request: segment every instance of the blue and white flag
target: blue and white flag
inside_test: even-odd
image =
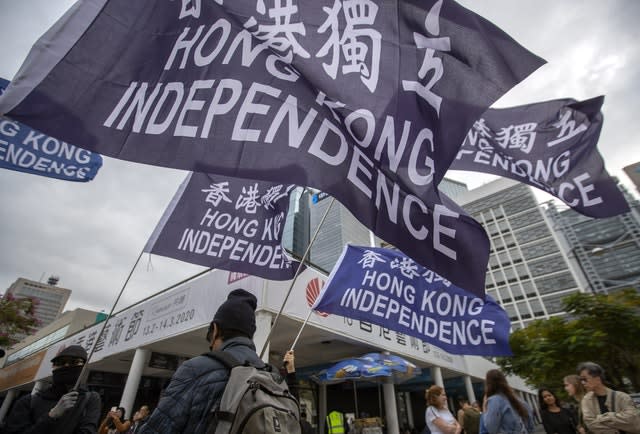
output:
[[[19,122],[0,115],[0,168],[8,169],[22,172],[70,181],[87,182],[94,178],[102,164],[102,159],[100,155],[39,132]],[[9,84],[7,80],[0,78],[0,96]]]
[[[510,321],[506,312],[488,295],[484,298],[473,296],[432,271],[419,265],[398,251],[381,248],[353,246],[347,245],[323,288],[312,309],[372,323],[428,342],[452,354],[499,356],[511,355],[509,344]]]
[[[605,97],[602,96],[579,102],[573,99],[561,99],[504,109],[490,109],[473,125],[450,169],[489,173],[517,180],[552,194],[580,213],[593,217],[609,217],[628,212],[629,207],[622,193],[605,169],[603,160],[596,147],[603,123],[601,108]]]
[[[50,134],[115,158],[206,173],[213,173],[313,187],[331,194],[378,236],[470,290],[482,291],[488,258],[488,242],[478,244],[483,229],[445,204],[436,187],[462,144],[466,132],[493,102],[544,63],[492,24],[450,0],[403,1],[289,0],[217,0],[81,0],[37,43],[12,86],[0,102],[0,111]]]
[[[203,266],[250,274],[273,280],[292,280],[299,263],[290,260],[282,247],[282,235],[289,205],[289,193],[296,186],[191,172],[181,184],[145,247],[143,251]]]

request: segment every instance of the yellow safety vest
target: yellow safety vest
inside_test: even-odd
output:
[[[327,417],[328,427],[328,434],[345,434],[344,423],[344,417],[342,413],[336,411],[332,411]]]

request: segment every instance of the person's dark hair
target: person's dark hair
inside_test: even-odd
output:
[[[444,391],[444,387],[443,389],[441,386],[436,385],[431,385],[426,391],[426,397],[427,405],[433,406],[439,409],[437,399]]]
[[[306,419],[306,416],[307,418],[306,412],[302,411],[300,414],[300,416],[302,419]]]
[[[561,402],[559,398],[557,396],[551,389],[545,388],[540,388],[538,391],[538,395],[539,403],[541,410],[546,410],[548,407],[543,398],[543,393],[546,392],[550,393],[554,398],[555,402],[558,407],[561,407]]]
[[[509,385],[504,374],[499,370],[493,369],[486,372],[485,389],[487,397],[490,397],[496,394],[503,394],[508,400],[511,405],[525,422],[529,416],[527,410],[520,400],[515,395],[514,391]]]
[[[585,369],[591,377],[599,377],[604,383],[605,377],[605,372],[603,368],[599,365],[593,362],[583,362],[578,365],[577,370],[578,376]]]
[[[252,336],[250,336],[246,333],[240,330],[227,328],[227,329],[224,328],[220,325],[216,323],[218,327],[219,334],[218,335],[222,340],[223,341],[236,337],[246,337],[252,340]]]
[[[469,402],[469,400],[465,398],[461,398],[463,397],[459,398],[458,399],[458,404],[461,406],[465,405],[463,404],[468,404]]]

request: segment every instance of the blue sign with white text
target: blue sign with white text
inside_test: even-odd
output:
[[[353,246],[347,245],[312,309],[372,323],[425,341],[453,354],[493,356],[512,355],[509,345],[510,322],[507,313],[488,295],[483,299],[457,287],[434,272],[420,265],[398,251],[381,248]]]
[[[102,164],[102,159],[100,155],[39,132],[19,122],[0,116],[0,167],[12,170],[70,181],[86,182],[94,178]],[[9,84],[7,80],[0,78],[0,95]]]

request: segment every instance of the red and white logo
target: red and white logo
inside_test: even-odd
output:
[[[325,282],[318,278],[313,278],[308,283],[305,290],[306,294],[306,300],[309,307],[313,305],[318,297]],[[323,312],[315,311],[313,312],[323,317],[326,317],[330,314]]]
[[[251,275],[248,275],[250,274],[235,272],[229,272],[228,279],[227,283],[230,284],[237,281],[241,280]]]

